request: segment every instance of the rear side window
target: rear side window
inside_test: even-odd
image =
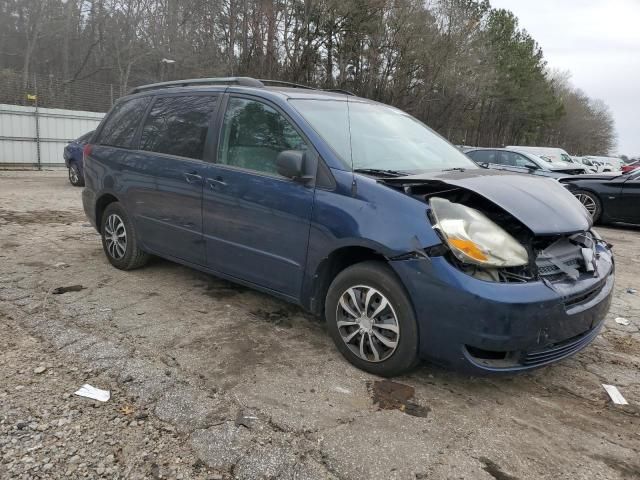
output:
[[[210,96],[171,96],[156,99],[147,117],[141,134],[140,149],[160,153],[195,159],[202,159],[211,115],[215,111],[216,97]]]
[[[115,107],[107,119],[102,129],[99,137],[97,143],[104,145],[116,146],[117,147],[131,148],[136,134],[137,128],[150,101],[150,97],[141,97],[120,103]]]

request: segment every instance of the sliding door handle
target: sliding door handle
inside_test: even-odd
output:
[[[210,188],[215,188],[221,186],[226,186],[227,184],[223,179],[221,176],[218,176],[214,178],[207,178],[206,181]]]

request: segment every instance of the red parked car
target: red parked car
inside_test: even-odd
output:
[[[640,161],[638,160],[633,161],[633,162],[623,165],[621,168],[622,173],[625,174],[640,168]]]

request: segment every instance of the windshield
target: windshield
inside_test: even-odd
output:
[[[302,100],[297,99],[290,101],[322,138],[327,142],[347,168],[388,170],[404,172],[412,172],[425,170],[461,168],[470,169],[479,168],[475,163],[442,137],[414,118],[396,109],[376,104],[348,101]]]

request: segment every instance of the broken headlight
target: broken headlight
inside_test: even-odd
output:
[[[503,229],[477,210],[437,197],[432,197],[429,202],[436,221],[434,228],[438,229],[454,255],[462,262],[487,267],[511,267],[524,265],[528,263],[528,254],[525,248]]]

